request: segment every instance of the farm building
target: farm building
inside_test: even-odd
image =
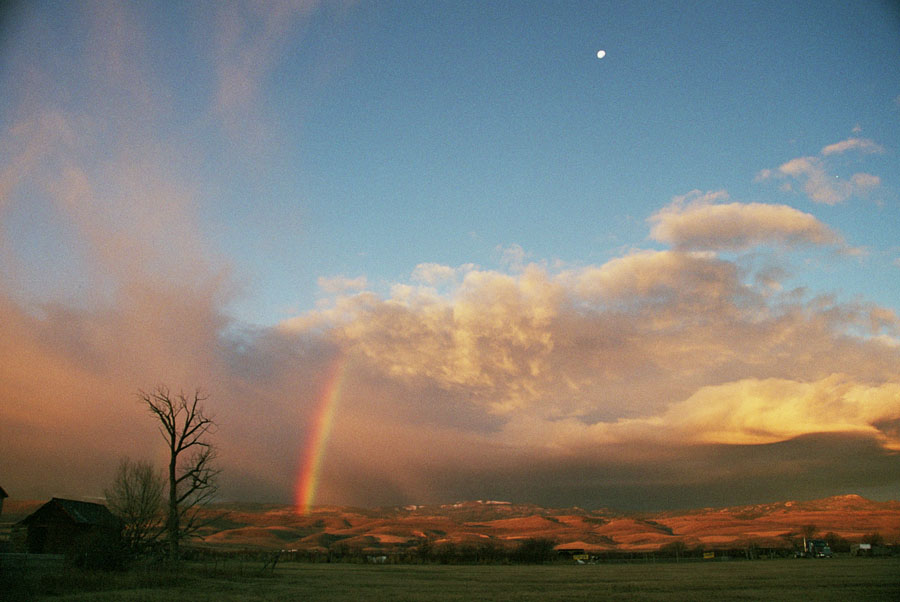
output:
[[[117,536],[121,528],[120,522],[104,505],[93,503],[57,498],[53,498],[16,525],[18,532],[25,531],[24,542],[19,541],[19,547],[30,553],[51,553],[58,554],[67,552],[76,542],[85,537],[95,535]]]

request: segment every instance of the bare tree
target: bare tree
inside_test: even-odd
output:
[[[804,538],[808,539],[812,539],[818,531],[818,527],[813,524],[807,524],[802,527],[801,532]]]
[[[120,461],[111,487],[104,492],[109,509],[122,520],[122,533],[124,542],[133,553],[139,553],[145,549],[147,545],[158,539],[164,530],[163,509],[163,497],[164,477],[146,461],[133,461],[126,457]]]
[[[168,483],[168,494],[165,529],[170,560],[176,561],[179,557],[179,545],[181,540],[188,537],[205,524],[199,520],[201,507],[213,499],[217,490],[217,477],[220,471],[213,466],[217,451],[208,440],[208,436],[214,432],[216,424],[205,412],[203,405],[207,398],[198,389],[191,398],[182,394],[172,395],[167,387],[160,385],[150,392],[139,391],[140,399],[160,422],[159,429],[169,448]]]
[[[875,532],[865,534],[863,537],[863,543],[867,543],[874,547],[884,545],[884,537],[877,531],[873,531]]]

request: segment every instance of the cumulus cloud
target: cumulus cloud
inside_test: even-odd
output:
[[[566,274],[566,278],[571,280],[578,300],[587,303],[598,303],[602,307],[640,307],[647,304],[662,305],[669,303],[706,305],[732,298],[740,293],[741,287],[734,264],[716,259],[712,254],[703,252],[653,251],[637,251],[612,259],[601,266],[589,266]]]
[[[631,249],[601,263],[572,266],[534,260],[519,245],[498,248],[499,268],[419,263],[409,278],[371,291],[366,277],[322,277],[320,305],[273,327],[252,327],[228,317],[227,307],[235,289],[230,266],[203,234],[198,186],[191,176],[190,154],[156,139],[156,129],[138,120],[122,136],[70,107],[20,101],[14,122],[0,131],[0,220],[7,225],[39,206],[41,218],[22,231],[4,228],[0,242],[0,468],[6,490],[15,497],[99,496],[123,453],[161,463],[166,457],[152,419],[135,400],[136,390],[164,382],[176,390],[204,387],[217,422],[225,498],[290,502],[303,450],[333,366],[343,366],[333,429],[325,455],[318,502],[371,505],[476,498],[506,498],[564,505],[651,507],[704,503],[741,503],[758,496],[786,497],[835,493],[835,488],[872,487],[895,493],[900,480],[897,464],[900,322],[893,311],[869,303],[782,289],[782,266],[747,267],[716,253],[762,245],[841,245],[840,236],[811,216],[784,206],[734,203],[721,191],[685,195],[651,217],[653,238],[672,247],[665,250]],[[242,20],[256,8],[222,8],[217,106],[224,121],[251,113],[287,24]],[[90,60],[128,88],[125,104],[150,103],[149,125],[162,104],[142,83],[144,63],[120,38],[105,46],[88,44]],[[34,257],[27,241],[60,236],[72,244],[69,256]],[[816,165],[839,151],[767,176],[792,183],[813,177]],[[56,73],[36,58],[21,55],[11,62],[16,71]],[[60,294],[46,266],[73,282],[73,295]],[[295,23],[310,7],[287,5],[279,15]],[[877,185],[862,175],[850,184],[860,189]],[[107,18],[136,27],[126,12]],[[129,113],[111,101],[118,121]]]
[[[637,251],[600,265],[553,272],[531,263],[519,274],[508,274],[490,270],[474,270],[449,295],[410,294],[416,287],[408,284],[401,296],[382,298],[374,294],[336,298],[334,307],[313,312],[319,316],[317,323],[339,315],[342,321],[331,332],[341,347],[358,354],[375,370],[406,383],[427,383],[449,393],[462,395],[473,405],[503,416],[516,412],[535,412],[540,415],[583,416],[610,413],[612,398],[622,414],[656,412],[673,400],[675,390],[687,396],[710,379],[754,374],[791,374],[784,363],[788,357],[794,371],[816,377],[829,365],[831,374],[850,362],[865,366],[868,374],[885,379],[890,361],[869,373],[875,366],[859,354],[869,343],[836,335],[850,327],[867,329],[874,335],[897,329],[888,312],[874,313],[871,307],[832,304],[828,299],[816,299],[810,307],[790,302],[789,294],[770,302],[771,290],[763,294],[742,278],[737,265],[705,253],[673,251]],[[311,318],[285,322],[285,329],[301,333]],[[839,361],[816,359],[812,349],[818,344],[829,350],[821,356],[843,358]]]
[[[359,440],[361,427],[334,426],[341,441],[354,441],[354,451],[333,466],[347,476],[365,474],[404,499],[429,499],[429,486],[445,491],[465,492],[476,474],[505,485],[489,493],[524,492],[523,475],[554,483],[551,489],[570,491],[562,476],[577,471],[610,471],[633,476],[646,470],[647,488],[652,467],[687,454],[709,469],[689,477],[714,490],[729,479],[714,470],[711,454],[729,453],[724,446],[742,450],[743,463],[764,457],[776,473],[789,465],[775,461],[783,443],[831,434],[819,443],[829,450],[858,443],[871,464],[900,445],[897,369],[899,348],[884,343],[900,333],[900,325],[892,311],[872,305],[839,304],[828,298],[803,299],[793,293],[757,292],[736,265],[706,252],[634,251],[600,265],[551,271],[533,263],[512,274],[484,269],[470,271],[457,287],[445,294],[413,294],[424,285],[406,285],[403,295],[336,297],[334,307],[342,306],[341,323],[325,335],[353,361],[361,385],[344,406],[366,424],[382,424],[390,416],[404,415],[415,427],[390,421],[391,439],[430,449],[426,463],[413,454],[398,463],[415,475],[373,464]],[[453,448],[451,441],[465,441],[465,451],[479,450],[507,472],[503,475]],[[307,331],[303,320],[285,324],[285,332],[296,337]],[[594,483],[595,490],[612,495],[617,485]],[[429,446],[419,438],[422,431],[436,434]],[[635,446],[647,450],[646,459],[634,459]],[[538,488],[543,500],[555,498],[547,489]],[[635,499],[620,490],[618,499]]]
[[[176,387],[207,384],[220,429],[226,496],[289,501],[303,443],[331,365],[342,356],[343,384],[320,486],[320,502],[365,504],[435,501],[465,497],[514,497],[541,502],[664,507],[691,491],[734,503],[734,482],[720,464],[726,456],[765,486],[795,463],[792,454],[808,445],[824,453],[854,447],[854,467],[883,466],[882,455],[897,445],[900,348],[882,342],[900,335],[895,314],[883,308],[758,290],[735,264],[708,252],[635,250],[602,264],[557,269],[531,263],[513,272],[471,268],[447,289],[437,293],[421,275],[457,273],[457,268],[424,267],[385,296],[336,283],[327,305],[274,327],[242,332],[221,314],[221,288],[198,289],[163,280],[148,288],[115,275],[122,288],[116,307],[77,311],[59,305],[33,316],[4,294],[0,308],[7,335],[0,340],[3,427],[2,456],[25,467],[4,472],[20,491],[53,496],[103,487],[103,471],[120,453],[158,453],[152,422],[131,398],[136,388],[164,380]],[[859,477],[846,458],[823,467],[840,483],[875,482],[875,476]],[[69,454],[64,475],[34,479],[28,474],[54,472],[62,445],[83,453]],[[820,490],[801,480],[777,496],[803,495]],[[900,475],[878,476],[895,484]]]
[[[679,249],[710,250],[742,250],[761,244],[777,244],[789,246],[802,244],[839,246],[843,244],[842,237],[812,215],[785,205],[754,203],[726,203],[714,204],[706,200],[696,199],[687,203],[676,201],[659,211],[648,219],[652,226],[651,239],[667,243]]]

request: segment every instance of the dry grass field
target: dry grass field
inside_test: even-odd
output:
[[[319,601],[368,600],[414,601],[509,600],[734,600],[900,600],[900,558],[872,559],[839,558],[828,560],[719,561],[704,563],[665,563],[576,565],[563,564],[541,565],[456,566],[436,565],[282,564],[269,574],[261,572],[261,567],[250,563],[223,567],[191,566],[178,575],[152,572],[104,575],[71,574],[32,585],[9,599],[96,602],[182,600],[220,602],[252,600],[315,600]]]

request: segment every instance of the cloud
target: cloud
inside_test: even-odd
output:
[[[102,115],[89,112],[93,92],[82,98],[43,55],[17,54],[9,66],[50,84],[39,103],[24,93],[0,133],[0,221],[28,226],[2,229],[0,292],[0,466],[5,488],[15,498],[100,496],[122,454],[163,463],[166,453],[152,419],[135,399],[136,390],[164,383],[176,390],[203,387],[217,421],[225,499],[288,502],[331,366],[345,366],[317,501],[366,505],[476,498],[506,498],[564,505],[647,507],[719,503],[834,493],[836,488],[870,487],[894,496],[900,481],[896,459],[900,322],[894,312],[870,303],[786,290],[784,263],[755,268],[716,254],[761,245],[841,245],[840,236],[809,215],[783,206],[733,203],[723,191],[690,193],[650,217],[655,240],[672,245],[666,250],[629,249],[601,263],[570,266],[530,257],[519,245],[498,248],[498,268],[420,263],[407,279],[372,287],[366,276],[321,278],[320,305],[273,327],[252,327],[228,316],[236,287],[229,262],[204,233],[205,191],[190,147],[162,139],[157,116],[167,110],[147,67],[142,25],[126,10],[85,20],[99,37],[108,23],[126,33],[90,41],[69,59],[103,77],[99,90],[124,90],[104,100]],[[226,126],[250,133],[264,103],[265,85],[289,33],[314,6],[278,4],[269,18],[252,5],[223,5],[217,23],[215,112]],[[766,173],[786,184],[807,183],[837,152]],[[34,240],[66,240],[66,255],[35,253]],[[877,186],[874,176],[848,180],[854,191]]]
[[[566,278],[571,280],[574,292],[581,301],[611,307],[640,307],[645,305],[686,304],[708,305],[735,296],[741,287],[734,264],[719,260],[709,253],[672,251],[635,251],[626,255],[612,259],[601,266],[589,266],[567,274]]]
[[[711,204],[727,200],[731,197],[726,190],[707,191],[705,192],[695,189],[683,195],[677,195],[672,198],[672,205],[697,204]]]
[[[842,180],[828,173],[822,161],[815,157],[801,157],[790,161],[780,166],[778,170],[781,176],[789,177],[801,183],[804,191],[810,199],[816,202],[831,205],[843,202],[855,195],[862,194],[881,183],[877,176],[860,173],[854,174],[850,181]]]
[[[524,267],[526,260],[530,254],[525,251],[519,244],[512,244],[506,247],[497,246],[496,250],[500,255],[500,264],[515,270],[520,270]]]
[[[236,499],[290,500],[300,452],[332,362],[343,356],[346,371],[326,456],[319,502],[364,504],[439,501],[469,497],[508,497],[545,503],[663,507],[693,498],[737,503],[753,497],[740,483],[753,483],[781,498],[828,489],[825,481],[791,483],[785,475],[798,467],[798,450],[832,454],[822,470],[843,486],[897,484],[900,474],[864,472],[897,445],[899,347],[882,342],[900,334],[896,315],[883,308],[758,289],[737,265],[708,252],[634,250],[599,265],[558,268],[531,263],[512,271],[418,265],[409,282],[398,282],[385,297],[338,279],[326,282],[327,304],[276,327],[245,331],[223,315],[223,285],[210,270],[204,286],[181,281],[176,268],[163,261],[164,277],[129,279],[127,270],[115,271],[116,305],[77,310],[57,304],[34,316],[2,291],[0,313],[7,335],[0,340],[0,366],[4,472],[16,495],[72,495],[100,491],[121,453],[161,459],[153,424],[131,396],[137,388],[165,381],[175,388],[205,385],[220,428],[215,437],[222,448],[224,495]],[[456,276],[439,294],[425,275]],[[851,459],[837,452],[849,446],[860,454]],[[124,255],[142,252],[139,246],[121,248]],[[769,490],[773,481],[788,488]]]
[[[841,236],[813,216],[788,206],[756,203],[738,203],[716,204],[700,199],[685,203],[676,201],[651,216],[648,221],[652,224],[651,237],[655,240],[673,245],[676,249],[709,250],[742,250],[761,244],[776,244],[791,246],[800,244],[841,246],[843,242]]]
[[[794,451],[820,445],[840,483],[853,483],[851,466],[882,465],[884,455],[900,446],[897,369],[900,349],[882,341],[900,332],[896,316],[884,307],[840,304],[824,297],[804,301],[793,294],[760,294],[734,264],[707,253],[672,251],[634,251],[600,265],[552,271],[531,263],[515,274],[473,269],[449,295],[411,294],[420,287],[408,284],[403,295],[339,297],[341,323],[323,335],[352,359],[355,388],[343,401],[344,418],[335,423],[335,436],[342,453],[331,465],[334,497],[353,495],[351,481],[369,478],[387,498],[419,501],[476,492],[570,502],[601,494],[633,504],[652,504],[636,493],[694,486],[719,499],[728,499],[733,474],[715,459],[730,455],[761,484],[798,469]],[[394,442],[392,460],[378,456],[361,433],[377,424]],[[863,455],[839,469],[842,445],[853,445]],[[569,482],[574,474],[604,474],[602,479],[575,487]],[[287,336],[300,336],[309,331],[298,321],[285,330]],[[814,487],[789,486],[787,491],[808,492],[826,487],[818,481]],[[678,464],[689,457],[695,471]],[[860,329],[870,336],[847,336]],[[900,479],[895,470],[885,483]],[[425,458],[414,451],[428,448]]]
[[[6,143],[0,152],[6,166],[0,172],[0,212],[13,203],[13,192],[23,181],[37,170],[51,153],[57,148],[68,149],[74,144],[76,134],[69,120],[60,111],[44,111],[31,115],[12,125],[4,137]]]
[[[812,433],[856,433],[872,435],[883,439],[887,447],[900,450],[900,440],[895,433],[883,433],[877,426],[900,419],[900,383],[890,382],[875,386],[854,382],[845,375],[832,375],[817,381],[805,382],[783,379],[750,379],[702,388],[686,400],[675,404],[658,418],[650,419],[646,423],[678,431],[680,435],[696,442],[711,443],[746,444],[773,443]]]
[[[856,151],[866,154],[885,152],[883,148],[872,140],[860,138],[851,138],[826,146],[822,150],[820,156],[809,156],[794,158],[784,163],[775,170],[771,169],[760,170],[755,181],[774,179],[783,181],[783,190],[792,191],[797,184],[811,201],[829,205],[841,203],[853,197],[864,197],[881,185],[879,176],[862,172],[853,173],[849,178],[843,178],[832,173],[829,160],[850,151]]]
[[[749,457],[767,456],[766,478],[780,479],[780,473],[805,474],[792,457],[771,453],[776,449],[816,442],[822,445],[817,457],[841,455],[840,446],[869,440],[873,449],[883,449],[882,458],[889,457],[900,448],[900,383],[894,381],[875,386],[857,382],[845,375],[834,374],[812,382],[804,382],[791,379],[748,379],[702,387],[685,400],[673,403],[663,411],[650,416],[589,423],[573,419],[544,422],[527,418],[514,419],[507,423],[503,433],[512,441],[541,437],[549,456],[553,450],[601,450],[607,464],[621,471],[620,462],[646,472],[663,467],[662,474],[672,469],[672,485],[706,484],[716,489],[729,476],[757,472],[761,464],[738,468],[713,454],[743,455],[745,463]],[[643,451],[657,462],[642,463],[639,452],[625,453],[626,448]],[[698,464],[704,466],[702,475],[692,470]],[[828,458],[829,471],[834,469],[835,460]],[[693,461],[678,466],[688,455]],[[872,461],[872,453],[866,453],[868,463]]]
[[[685,398],[710,381],[751,375],[820,377],[852,364],[874,378],[887,378],[891,361],[881,352],[865,358],[866,339],[846,339],[841,333],[850,328],[878,334],[897,325],[868,306],[835,305],[826,299],[817,299],[808,306],[791,301],[790,294],[754,289],[735,264],[704,253],[673,251],[636,251],[598,266],[589,266],[553,273],[533,263],[516,275],[487,270],[472,270],[450,295],[414,294],[420,288],[409,284],[387,299],[371,294],[335,298],[333,306],[285,323],[288,332],[303,332],[308,324],[340,319],[330,334],[338,346],[358,356],[371,370],[410,385],[427,383],[497,416],[533,412],[541,416],[579,416],[657,412],[682,394]],[[813,358],[841,356],[841,362]],[[886,361],[875,370],[879,354]]]
[[[136,7],[128,3],[118,2],[87,2],[84,7],[88,22],[87,43],[84,59],[92,84],[88,89],[91,102],[111,119],[121,136],[123,130],[139,137],[141,128],[158,118],[160,114],[171,109],[169,101],[171,95],[164,81],[151,66],[148,57],[151,45]]]
[[[229,323],[221,311],[235,293],[228,266],[199,231],[197,184],[182,177],[192,166],[188,156],[156,137],[157,114],[166,108],[151,74],[146,73],[142,28],[126,6],[80,6],[72,34],[84,38],[84,44],[51,61],[46,51],[56,40],[43,40],[38,51],[14,55],[9,62],[11,71],[33,73],[35,81],[57,78],[53,93],[36,102],[26,95],[8,111],[17,117],[0,128],[0,153],[12,168],[0,170],[0,222],[19,226],[2,230],[0,317],[5,335],[0,340],[0,378],[5,383],[0,398],[0,454],[13,496],[99,495],[111,466],[121,454],[142,454],[158,461],[154,432],[134,398],[137,389],[168,381],[175,389],[208,386],[218,393],[212,374],[221,373],[220,337]],[[65,70],[91,74],[89,86],[76,85]],[[25,32],[37,15],[25,10]],[[57,245],[49,254],[39,244]]]
[[[862,192],[875,189],[881,185],[881,179],[877,176],[864,173],[856,173],[851,176],[851,180],[853,187],[857,190]]]
[[[865,154],[876,153],[884,153],[884,148],[870,139],[858,138],[850,138],[845,140],[826,146],[821,150],[821,154],[825,156],[843,153],[851,150],[855,150]]]
[[[478,268],[473,264],[469,263],[456,267],[452,267],[434,263],[424,263],[417,265],[412,275],[412,280],[432,286],[456,282],[459,277]]]
[[[318,286],[323,292],[332,294],[341,293],[354,290],[362,290],[366,288],[368,283],[366,276],[360,276],[352,279],[341,276],[327,278],[325,277],[319,277],[317,281]]]
[[[216,7],[213,61],[217,78],[217,83],[212,110],[221,120],[226,132],[234,139],[253,140],[271,135],[263,115],[266,81],[280,59],[292,33],[315,12],[319,5],[318,0],[280,0],[266,3],[223,3]]]

